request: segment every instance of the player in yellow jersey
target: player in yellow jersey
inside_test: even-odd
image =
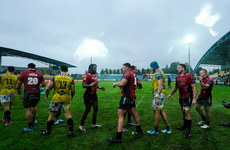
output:
[[[41,134],[45,135],[50,133],[53,123],[54,125],[54,120],[56,115],[60,108],[63,108],[63,110],[67,123],[69,130],[68,136],[70,137],[74,137],[73,130],[73,121],[70,110],[71,102],[75,93],[75,88],[74,81],[71,77],[67,75],[68,69],[68,67],[64,65],[60,67],[60,71],[61,73],[53,77],[50,81],[46,89],[46,101],[48,101],[48,97],[51,89],[54,88],[54,92],[53,94],[51,103],[49,109],[50,111],[49,116],[47,122],[47,128],[42,130],[41,129]]]
[[[2,122],[8,122],[4,125],[13,125],[10,114],[11,114],[10,107],[10,102],[14,101],[16,94],[16,86],[18,81],[18,77],[15,75],[13,73],[15,69],[13,66],[9,66],[7,69],[6,73],[0,75],[0,79],[1,91],[0,93],[1,97],[1,104],[3,105],[4,111],[4,119],[3,117]]]
[[[158,128],[160,121],[160,117],[161,115],[166,125],[166,129],[160,131],[163,133],[166,133],[171,134],[172,131],[171,130],[169,126],[167,116],[163,109],[164,103],[164,101],[166,97],[165,81],[165,77],[164,73],[159,67],[158,63],[155,61],[154,61],[150,64],[150,68],[152,72],[153,70],[153,77],[152,77],[149,75],[144,75],[144,76],[152,79],[153,91],[153,106],[155,118],[155,129],[148,131],[147,132],[147,133],[152,135],[157,134],[159,134]]]

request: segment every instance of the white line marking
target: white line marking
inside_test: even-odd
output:
[[[143,95],[141,99],[136,106],[136,108],[137,108],[139,104],[143,101],[144,97]]]

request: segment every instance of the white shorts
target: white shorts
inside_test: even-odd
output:
[[[1,103],[7,103],[8,101],[8,103],[13,101],[16,95],[17,94],[7,94],[5,95],[1,95]]]
[[[156,92],[154,92],[153,97],[153,102],[152,106],[155,110],[158,109],[162,109],[164,105],[164,102],[166,98],[166,95],[165,95],[161,93],[160,96],[159,101],[159,105],[156,105],[155,102],[155,98]]]

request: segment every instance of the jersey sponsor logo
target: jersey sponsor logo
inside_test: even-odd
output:
[[[61,95],[65,95],[67,93],[64,91],[59,91],[58,94]]]
[[[28,76],[36,76],[37,78],[38,74],[33,73],[29,73],[31,74],[28,74]]]

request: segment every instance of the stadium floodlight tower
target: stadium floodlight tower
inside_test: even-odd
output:
[[[189,67],[188,65],[189,69],[189,75],[191,73],[190,66],[190,56],[191,44],[192,44],[194,40],[194,36],[192,35],[187,35],[185,38],[185,42],[188,46],[188,63]]]

